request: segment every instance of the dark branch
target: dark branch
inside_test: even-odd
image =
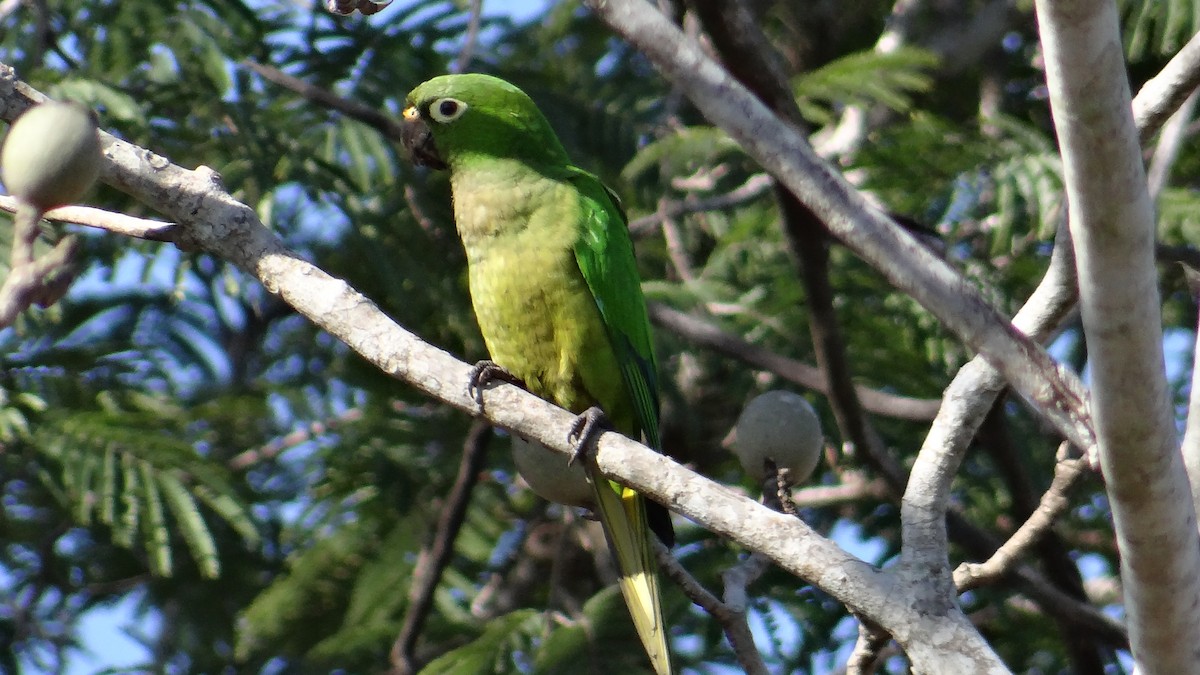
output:
[[[476,420],[472,425],[465,442],[457,475],[437,522],[434,541],[420,552],[414,569],[408,598],[409,602],[400,631],[391,651],[392,675],[408,675],[418,670],[415,653],[416,644],[433,604],[433,596],[443,572],[450,562],[455,541],[464,521],[471,494],[484,463],[489,442],[493,434],[491,425],[484,420]]]

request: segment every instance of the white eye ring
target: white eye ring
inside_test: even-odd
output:
[[[464,102],[458,99],[447,97],[435,100],[429,107],[429,115],[436,122],[445,124],[454,121],[460,117],[466,112],[468,105]]]

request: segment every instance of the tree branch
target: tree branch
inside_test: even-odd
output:
[[[161,242],[169,241],[174,224],[160,221],[144,219],[91,207],[81,206],[65,206],[52,209],[42,214],[43,219],[59,222],[81,225],[105,230],[120,235]],[[14,198],[7,195],[0,195],[0,209],[12,213],[17,213],[19,202]]]
[[[722,600],[709,591],[689,573],[661,542],[653,540],[655,551],[661,571],[680,588],[686,596],[720,623],[738,662],[744,672],[754,675],[766,675],[768,671],[756,646],[747,621],[745,604],[735,606],[730,604],[729,597],[731,580],[726,577],[726,601]],[[733,578],[734,583],[740,583],[740,591],[744,594],[746,586],[754,580],[743,571]],[[753,554],[733,569],[737,569],[753,560],[767,560],[763,556]],[[762,574],[763,566],[753,578]]]
[[[1162,346],[1161,310],[1154,259],[1155,219],[1144,172],[1137,129],[1133,120],[1116,5],[1082,0],[1037,0],[1035,4],[1044,54],[1052,114],[1061,151],[1079,281],[1081,314],[1094,386],[1092,400],[1099,451],[1121,557],[1125,606],[1134,658],[1145,672],[1200,673],[1200,542],[1196,529],[1196,516],[1176,434]]]
[[[313,103],[324,108],[337,111],[378,130],[390,139],[396,141],[402,140],[402,126],[391,117],[367,105],[340,96],[287,74],[275,67],[246,59],[242,64],[268,81],[296,93]]]
[[[1167,120],[1163,127],[1147,170],[1147,182],[1151,201],[1156,202],[1169,181],[1170,174],[1180,149],[1188,136],[1187,131],[1197,100],[1198,92],[1193,92]]]
[[[772,373],[785,380],[825,395],[829,392],[827,381],[821,369],[781,355],[763,347],[758,346],[701,319],[659,303],[652,302],[648,304],[649,317],[657,324],[698,345]],[[919,421],[933,419],[940,405],[940,400],[910,398],[856,385],[856,392],[864,407],[873,413],[885,416]]]
[[[765,106],[655,10],[641,0],[610,0],[587,3],[611,26],[650,59],[712,121],[724,129],[818,216],[839,239],[872,265],[897,288],[910,295],[993,364],[1069,438],[1081,447],[1092,448],[1094,441],[1086,393],[1077,377],[1058,367],[1042,349],[1022,335],[962,277],[867,202],[835,170],[818,158],[798,131],[772,114]]]
[[[1086,458],[1063,459],[1056,465],[1054,478],[1050,487],[1042,497],[1037,509],[1005,543],[985,563],[964,563],[957,568],[954,574],[955,583],[960,593],[993,582],[1011,571],[1012,567],[1048,530],[1069,505],[1067,494],[1078,478],[1084,474],[1088,467]],[[1064,443],[1059,452],[1064,452],[1067,447]]]
[[[491,425],[482,420],[476,420],[468,432],[455,481],[446,497],[434,530],[434,541],[419,552],[414,568],[408,598],[408,604],[400,630],[391,650],[392,675],[410,675],[419,669],[416,654],[416,644],[433,604],[434,593],[445,569],[451,561],[454,543],[464,522],[472,491],[484,466],[489,443],[493,435]]]
[[[1132,101],[1132,111],[1141,142],[1146,142],[1181,105],[1188,96],[1200,86],[1200,33],[1198,33],[1178,52],[1156,76],[1145,82]]]
[[[756,174],[748,179],[740,186],[724,194],[702,199],[686,199],[682,201],[670,202],[654,213],[634,219],[628,225],[631,235],[637,236],[647,233],[665,220],[693,213],[706,212],[732,208],[752,201],[766,194],[772,188],[773,180],[767,174]]]

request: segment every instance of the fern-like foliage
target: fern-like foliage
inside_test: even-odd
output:
[[[835,120],[838,107],[844,105],[881,106],[896,112],[907,112],[913,105],[912,95],[928,91],[933,82],[930,72],[938,63],[938,57],[929,51],[914,47],[904,47],[889,53],[880,53],[873,50],[852,53],[837,59],[821,67],[793,78],[792,85],[802,113],[807,119],[817,125],[829,124]]]
[[[76,411],[69,415],[47,414],[33,435],[33,446],[49,460],[41,474],[45,484],[75,516],[80,526],[98,523],[111,529],[113,542],[123,547],[143,551],[151,570],[159,576],[171,576],[176,567],[177,532],[203,577],[214,578],[220,574],[220,561],[210,521],[215,518],[232,528],[248,548],[258,545],[261,536],[245,501],[239,496],[225,467],[198,455],[191,444],[162,428],[162,418],[149,411],[134,413],[101,410],[89,413]]]
[[[1124,37],[1128,59],[1137,60],[1150,56],[1170,55],[1179,50],[1200,26],[1200,3],[1195,0],[1118,0],[1117,5],[1122,16]]]
[[[1158,204],[1160,237],[1167,243],[1177,244],[1200,242],[1200,192],[1190,188],[1174,187],[1165,189],[1160,195]]]

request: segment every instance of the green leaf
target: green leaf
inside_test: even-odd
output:
[[[841,105],[882,106],[897,112],[907,112],[912,108],[913,100],[911,95],[928,91],[933,83],[931,72],[939,63],[938,57],[930,51],[914,47],[904,47],[889,53],[881,53],[871,50],[853,53],[834,60],[817,69],[800,75],[792,80],[793,90],[804,117],[817,125],[825,125],[836,121],[835,107]]]
[[[141,106],[133,97],[104,83],[90,80],[72,78],[61,81],[51,88],[49,93],[56,99],[77,101],[91,108],[98,108],[104,111],[106,120],[130,122],[144,125],[145,121]]]
[[[146,517],[142,520],[143,540],[151,570],[157,575],[165,577],[171,576],[173,569],[172,554],[164,509],[158,482],[155,478],[153,468],[148,462],[138,461],[137,467],[145,508]]]
[[[193,558],[204,577],[212,579],[219,576],[220,568],[215,542],[200,512],[193,496],[176,477],[169,472],[161,472],[157,475],[158,482],[177,525],[189,547]]]
[[[490,621],[484,633],[466,645],[453,650],[430,662],[420,673],[432,675],[492,675],[512,672],[511,654],[515,647],[526,642],[538,627],[541,613],[530,609],[514,611]],[[576,663],[576,673],[580,664]]]

